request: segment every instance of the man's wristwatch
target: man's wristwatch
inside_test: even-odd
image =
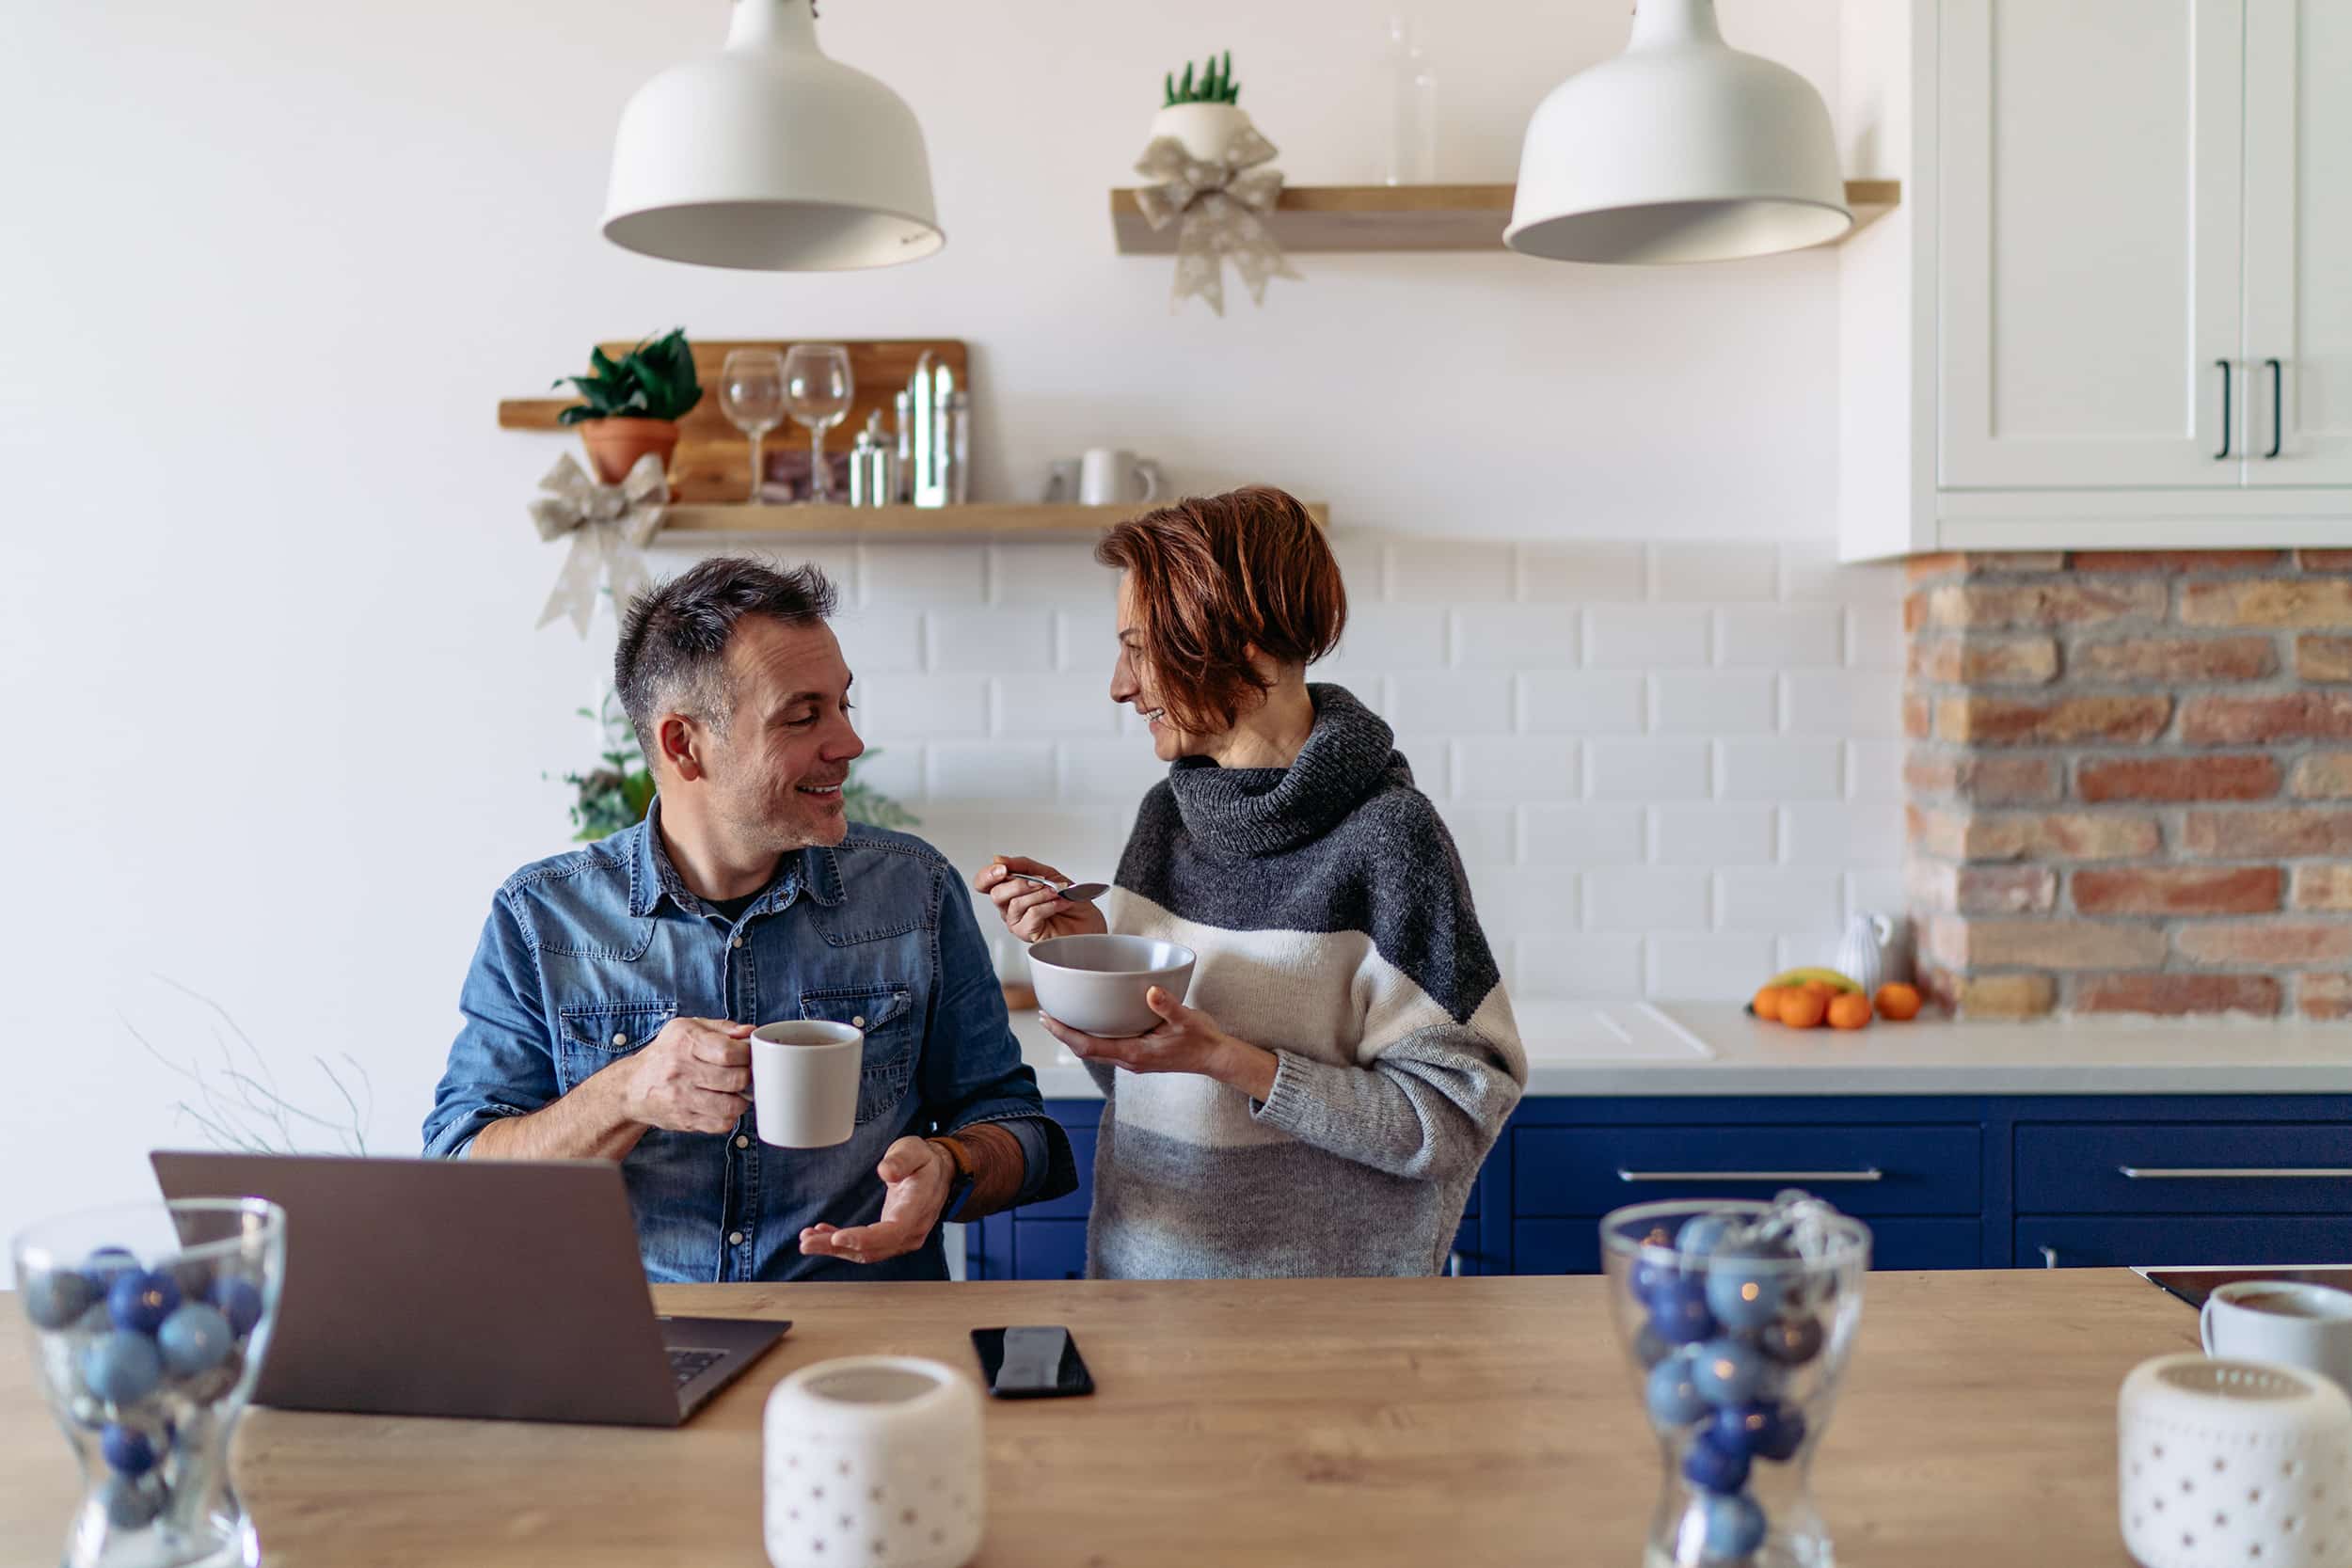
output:
[[[960,1141],[949,1134],[926,1140],[946,1152],[955,1168],[955,1174],[941,1212],[941,1220],[950,1222],[958,1220],[962,1206],[974,1189],[976,1179],[967,1151]]]

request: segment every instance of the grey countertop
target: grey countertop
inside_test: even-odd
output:
[[[2069,1020],[2024,1023],[1875,1021],[1866,1031],[1795,1030],[1754,1021],[1736,1004],[1526,1002],[1515,1007],[1531,1065],[1527,1093],[1537,1096],[1675,1096],[2352,1093],[2352,1025],[2288,1021]],[[1012,1020],[1027,1060],[1048,1098],[1096,1098],[1099,1093],[1084,1068],[1045,1033],[1032,1013]]]

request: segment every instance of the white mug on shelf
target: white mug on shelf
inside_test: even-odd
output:
[[[2201,1338],[2206,1354],[2280,1363],[2320,1374],[2352,1393],[2352,1293],[2307,1282],[2238,1280],[2219,1286],[2210,1293],[2201,1312]]]
[[[861,1078],[864,1034],[861,1027],[824,1021],[794,1020],[763,1024],[754,1032],[751,1043],[755,1120],[761,1142],[778,1147],[803,1148],[830,1147],[846,1142],[853,1132]]]
[[[1164,483],[1157,462],[1124,450],[1089,449],[1080,460],[1078,502],[1095,506],[1153,501],[1160,495]]]

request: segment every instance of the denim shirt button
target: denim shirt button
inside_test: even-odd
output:
[[[731,1231],[728,1236],[730,1245],[741,1245],[744,1240],[743,1234],[739,1231]]]
[[[627,1046],[628,1039],[628,1035],[624,1032],[615,1032],[612,1038],[612,1043],[615,1048]]]
[[[731,938],[731,947],[738,949],[743,947],[743,938],[739,934]]]
[[[735,1147],[739,1149],[748,1148],[750,1142],[748,1135],[739,1134],[734,1139]]]
[[[866,1019],[861,1015],[852,1017],[852,1026],[862,1029],[866,1026]]]

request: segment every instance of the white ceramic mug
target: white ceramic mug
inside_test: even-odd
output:
[[[764,1539],[774,1568],[958,1568],[978,1553],[985,1522],[985,1458],[981,1397],[970,1377],[940,1363],[911,1357],[874,1355],[822,1361],[789,1374],[770,1394],[764,1417]]]
[[[1162,477],[1156,462],[1124,450],[1089,449],[1079,461],[1079,500],[1082,505],[1108,505],[1152,501],[1161,494]]]
[[[2241,1279],[2217,1287],[2209,1296],[2201,1313],[2201,1338],[2206,1354],[2284,1364],[2322,1374],[2352,1392],[2352,1293],[2312,1283]]]
[[[809,1148],[846,1143],[853,1132],[862,1069],[864,1033],[859,1027],[822,1021],[794,1020],[765,1024],[755,1030],[751,1043],[755,1116],[760,1141],[782,1148]]]
[[[2352,1402],[2326,1378],[2279,1364],[2177,1354],[2144,1362],[2125,1379],[2118,1402],[2119,1525],[2132,1560],[2149,1568],[2342,1568],[2352,1560],[2352,1512],[2346,1509],[2342,1480],[2352,1462]]]

